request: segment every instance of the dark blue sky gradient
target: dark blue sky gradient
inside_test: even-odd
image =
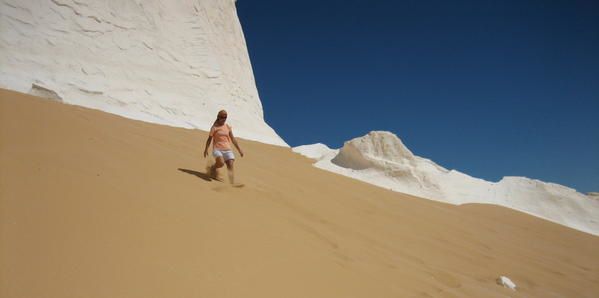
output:
[[[292,146],[322,142],[333,148],[341,147],[344,141],[363,135],[372,130],[386,130],[396,133],[415,154],[431,159],[444,167],[461,171],[473,176],[496,182],[504,176],[523,176],[566,185],[583,192],[599,191],[599,1],[311,1],[257,1],[239,0],[237,4],[238,14],[243,28],[267,122]]]

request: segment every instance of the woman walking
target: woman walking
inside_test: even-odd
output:
[[[212,178],[217,179],[217,169],[222,167],[226,164],[228,170],[229,182],[234,185],[234,163],[235,157],[231,147],[231,143],[236,147],[242,158],[245,155],[239,146],[233,134],[231,126],[225,123],[227,118],[227,113],[224,109],[218,112],[217,118],[210,130],[209,136],[206,142],[204,153],[204,157],[208,157],[208,148],[213,140],[213,156],[216,161],[214,164],[207,167],[207,172]]]

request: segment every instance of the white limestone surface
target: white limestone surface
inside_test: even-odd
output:
[[[98,0],[0,0],[0,87],[50,98],[68,103],[102,110],[135,119],[174,126],[209,130],[219,109],[228,109],[231,124],[237,136],[283,146],[288,146],[264,120],[261,102],[257,91],[244,37],[237,14],[234,0]]]
[[[315,159],[318,160],[333,152],[336,154],[339,150],[333,150],[324,144],[320,143],[316,143],[316,144],[298,146],[292,148],[293,153],[294,152],[299,153],[309,158]]]
[[[509,279],[508,277],[504,276],[499,276],[496,281],[498,285],[500,285],[506,288],[508,288],[515,291],[516,289],[516,284]]]
[[[298,146],[292,150],[315,160],[316,167],[357,179],[391,190],[429,199],[457,205],[469,203],[482,203],[499,205],[517,210],[595,235],[599,235],[599,201],[565,186],[522,177],[505,177],[498,182],[492,182],[470,176],[455,170],[448,170],[427,159],[414,155],[395,134],[383,131],[374,131],[364,136],[347,141],[341,149],[331,149],[322,144]]]

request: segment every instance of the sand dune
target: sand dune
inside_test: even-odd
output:
[[[207,133],[134,121],[98,111],[63,104],[3,90],[0,94],[0,297],[515,297],[597,297],[599,293],[599,238],[506,208],[475,204],[454,206],[399,194],[312,167],[310,160],[292,153],[290,149],[241,140],[246,157],[237,161],[238,177],[247,186],[238,189],[210,179],[203,174],[204,161],[201,155]],[[498,286],[495,281],[501,274],[509,277],[517,286],[516,292]]]

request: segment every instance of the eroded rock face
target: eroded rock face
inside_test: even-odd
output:
[[[414,160],[414,156],[410,150],[404,145],[398,137],[389,132],[383,131],[373,131],[364,136],[356,138],[346,142],[332,162],[341,166],[358,170],[374,167],[386,167],[385,163],[391,162],[399,164],[410,163]]]
[[[208,129],[219,109],[227,109],[231,116],[229,122],[233,125],[238,136],[275,144],[287,145],[264,121],[262,106],[256,87],[244,37],[236,12],[234,0],[161,1],[155,0],[39,0],[35,1],[0,0],[0,87],[61,100],[68,103],[99,109],[131,118],[182,127]]]

